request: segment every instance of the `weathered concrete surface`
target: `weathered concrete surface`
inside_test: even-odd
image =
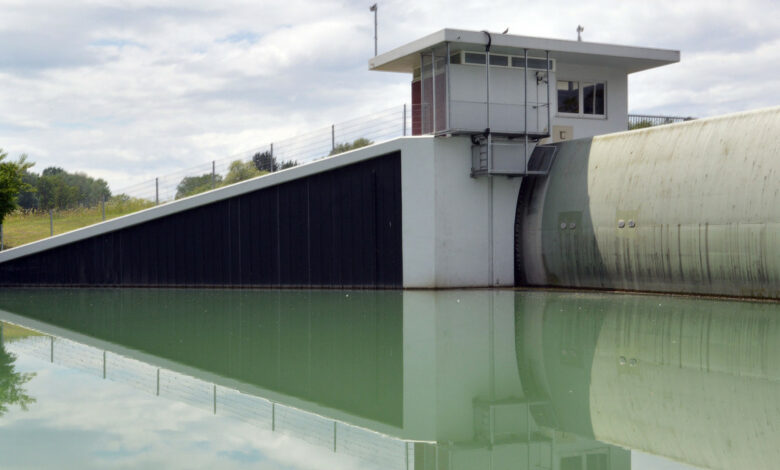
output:
[[[542,295],[536,293],[516,297],[516,320],[518,365],[525,394],[549,404],[559,430],[709,469],[776,469],[780,460],[780,449],[775,443],[780,440],[780,319],[776,303],[674,297],[617,295],[607,294]]]
[[[518,204],[517,277],[525,284],[725,295],[780,299],[780,107],[766,109],[562,143],[548,179],[524,182]]]

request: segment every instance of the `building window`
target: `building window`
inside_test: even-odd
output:
[[[558,99],[558,112],[565,113],[579,114],[579,82],[573,81],[557,81]]]
[[[585,116],[605,116],[605,83],[592,81],[588,82],[568,81],[557,81],[558,103],[558,113],[574,114]]]
[[[604,83],[583,82],[583,110],[584,114],[597,115],[604,115],[604,103],[605,99],[604,94]]]

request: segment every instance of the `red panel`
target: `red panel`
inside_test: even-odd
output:
[[[413,81],[411,85],[412,99],[412,107],[411,111],[412,115],[412,135],[422,135],[421,110],[421,81]]]

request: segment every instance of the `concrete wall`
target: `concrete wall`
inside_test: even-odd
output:
[[[470,178],[471,143],[468,137],[423,139],[418,151],[402,153],[403,243],[403,271],[404,287],[419,288],[437,287],[442,288],[457,287],[514,286],[514,217],[521,178],[493,177]]]
[[[521,196],[523,218],[520,271],[529,285],[545,285],[780,298],[780,157],[780,107],[562,143],[548,179],[524,187]]]

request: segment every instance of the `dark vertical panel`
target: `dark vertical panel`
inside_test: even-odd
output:
[[[302,179],[283,185],[279,187],[279,222],[280,244],[279,250],[280,254],[280,283],[284,286],[299,286],[308,285],[308,230],[307,213],[308,179]]]
[[[75,285],[208,285],[325,286],[333,287],[370,286],[402,286],[401,233],[401,184],[400,153],[395,153],[220,201],[0,264],[0,281],[3,285],[36,284]]]

